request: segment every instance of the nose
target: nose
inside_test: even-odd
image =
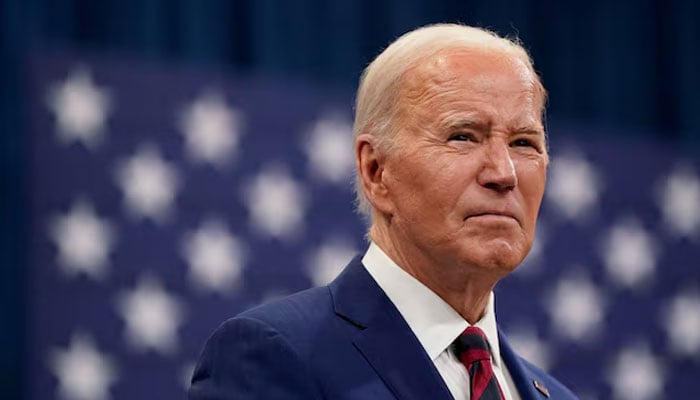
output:
[[[509,145],[501,140],[493,139],[484,144],[483,163],[477,178],[478,183],[487,188],[499,191],[507,191],[513,189],[517,184],[517,177],[514,164],[511,157]]]

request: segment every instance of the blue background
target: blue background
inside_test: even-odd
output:
[[[235,73],[257,74],[306,79],[352,89],[365,65],[390,41],[410,29],[431,22],[461,22],[488,27],[500,33],[520,37],[532,55],[550,95],[549,118],[594,128],[585,130],[590,136],[603,131],[623,135],[655,137],[671,142],[697,146],[700,139],[700,26],[697,22],[700,6],[695,1],[423,1],[417,0],[371,1],[310,0],[290,1],[225,1],[167,0],[77,1],[5,0],[0,3],[0,394],[4,398],[19,398],[22,394],[22,362],[24,358],[27,227],[31,217],[26,206],[28,172],[23,160],[27,146],[23,84],[29,53],[51,49],[68,49],[214,67]]]

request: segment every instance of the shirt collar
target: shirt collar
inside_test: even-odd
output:
[[[376,244],[372,242],[362,260],[363,265],[401,314],[425,350],[431,360],[435,360],[470,324],[465,320],[449,305],[430,289],[400,267],[383,252]],[[494,295],[491,291],[484,315],[475,325],[481,329],[486,335],[492,350],[493,364],[500,365],[500,351],[494,306]]]

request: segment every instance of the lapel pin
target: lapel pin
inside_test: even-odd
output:
[[[536,389],[542,394],[546,397],[549,398],[550,396],[549,390],[542,384],[537,380],[533,380],[533,384]]]

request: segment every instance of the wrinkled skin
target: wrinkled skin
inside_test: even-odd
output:
[[[370,237],[398,264],[441,296],[468,320],[478,319],[488,296],[497,281],[515,269],[528,253],[534,240],[536,221],[545,186],[548,160],[542,117],[543,95],[535,89],[534,78],[522,61],[502,52],[464,49],[441,51],[415,66],[404,75],[397,119],[401,124],[394,151],[383,151],[371,135],[359,135],[356,142],[356,154],[365,192],[375,211]]]

